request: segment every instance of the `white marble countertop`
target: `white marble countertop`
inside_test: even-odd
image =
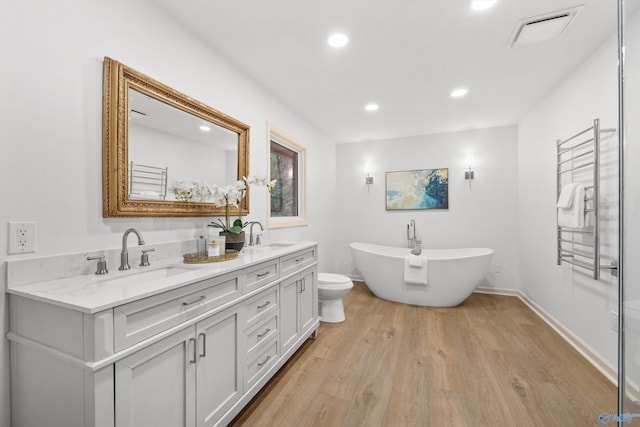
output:
[[[18,286],[7,289],[8,293],[60,306],[87,313],[95,313],[123,304],[181,287],[198,281],[227,273],[315,246],[315,242],[289,242],[285,244],[275,243],[245,248],[240,253],[237,259],[207,264],[184,264],[182,256],[160,260],[147,267],[135,267],[130,270],[110,272],[105,275],[86,274]],[[180,273],[171,276],[152,280],[140,280],[143,274],[167,268]]]

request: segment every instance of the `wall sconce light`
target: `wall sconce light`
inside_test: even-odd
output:
[[[373,176],[371,176],[371,173],[372,167],[370,163],[367,163],[365,166],[366,175],[365,180],[365,184],[366,184],[368,188],[368,192],[370,192],[370,187],[373,183]]]
[[[471,189],[471,182],[474,178],[474,170],[472,169],[472,165],[474,162],[474,158],[472,154],[468,155],[465,161],[468,167],[468,169],[465,173],[465,180],[469,180],[469,185]]]
[[[470,165],[468,171],[465,171],[465,179],[468,180],[473,180],[474,178],[474,172],[471,168],[471,166]]]

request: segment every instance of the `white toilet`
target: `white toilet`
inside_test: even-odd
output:
[[[319,310],[320,320],[324,322],[335,323],[343,322],[345,319],[344,308],[342,299],[353,287],[352,281],[347,277],[342,275],[327,273],[318,273],[318,290]]]

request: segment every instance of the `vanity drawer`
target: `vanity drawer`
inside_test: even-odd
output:
[[[159,294],[151,297],[119,306],[114,309],[114,346],[116,352],[153,336],[165,330],[241,296],[240,283],[235,273],[204,280],[178,289]]]
[[[250,329],[246,333],[246,337],[247,359],[248,359],[262,348],[264,344],[274,337],[278,334],[278,317],[276,312],[273,312],[269,317]]]
[[[301,268],[311,264],[317,260],[316,248],[314,247],[281,258],[281,275],[284,276],[288,274],[296,271]]]
[[[245,366],[245,391],[249,389],[254,384],[278,361],[278,342],[275,338],[272,342],[254,357],[249,359],[247,364]]]
[[[256,266],[246,270],[244,289],[245,293],[259,288],[262,286],[278,279],[279,275],[279,266],[277,260],[273,260],[256,265]]]
[[[245,330],[258,323],[262,320],[278,312],[278,287],[276,286],[263,292],[248,300],[245,305],[246,321]]]

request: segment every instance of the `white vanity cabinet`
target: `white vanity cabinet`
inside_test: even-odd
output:
[[[201,427],[214,425],[242,396],[244,390],[242,382],[242,368],[239,363],[243,358],[245,345],[241,328],[242,321],[238,308],[234,308],[229,311],[215,315],[201,322],[196,325],[196,351],[193,353],[196,367],[196,426]]]
[[[281,300],[281,337],[283,353],[290,349],[309,329],[313,327],[318,316],[317,311],[318,307],[317,298],[317,287],[316,278],[317,270],[312,267],[285,280],[280,284]]]
[[[191,354],[196,347],[193,342],[194,332],[192,327],[168,337],[116,362],[114,367],[115,371],[115,425],[120,426],[160,425],[169,427],[174,426],[195,426],[196,402],[195,375],[196,365],[192,363]]]
[[[140,298],[130,298],[109,307],[71,304],[71,286],[68,282],[61,282],[60,291],[40,286],[9,289],[10,325],[12,427],[43,425],[57,427],[223,426],[229,423],[318,327],[317,302],[317,246],[310,242],[282,249],[274,255],[267,250],[249,252],[245,259],[225,270],[219,266],[201,269],[202,279],[190,275],[184,285],[176,284]],[[91,298],[95,301],[96,286],[90,286]],[[57,299],[51,295],[64,295]]]
[[[240,344],[238,340],[240,321],[237,309],[230,309],[212,316],[143,349],[115,363],[115,403],[116,425],[120,427],[157,426],[211,426],[240,399],[242,392],[241,370],[237,362],[240,357]]]

